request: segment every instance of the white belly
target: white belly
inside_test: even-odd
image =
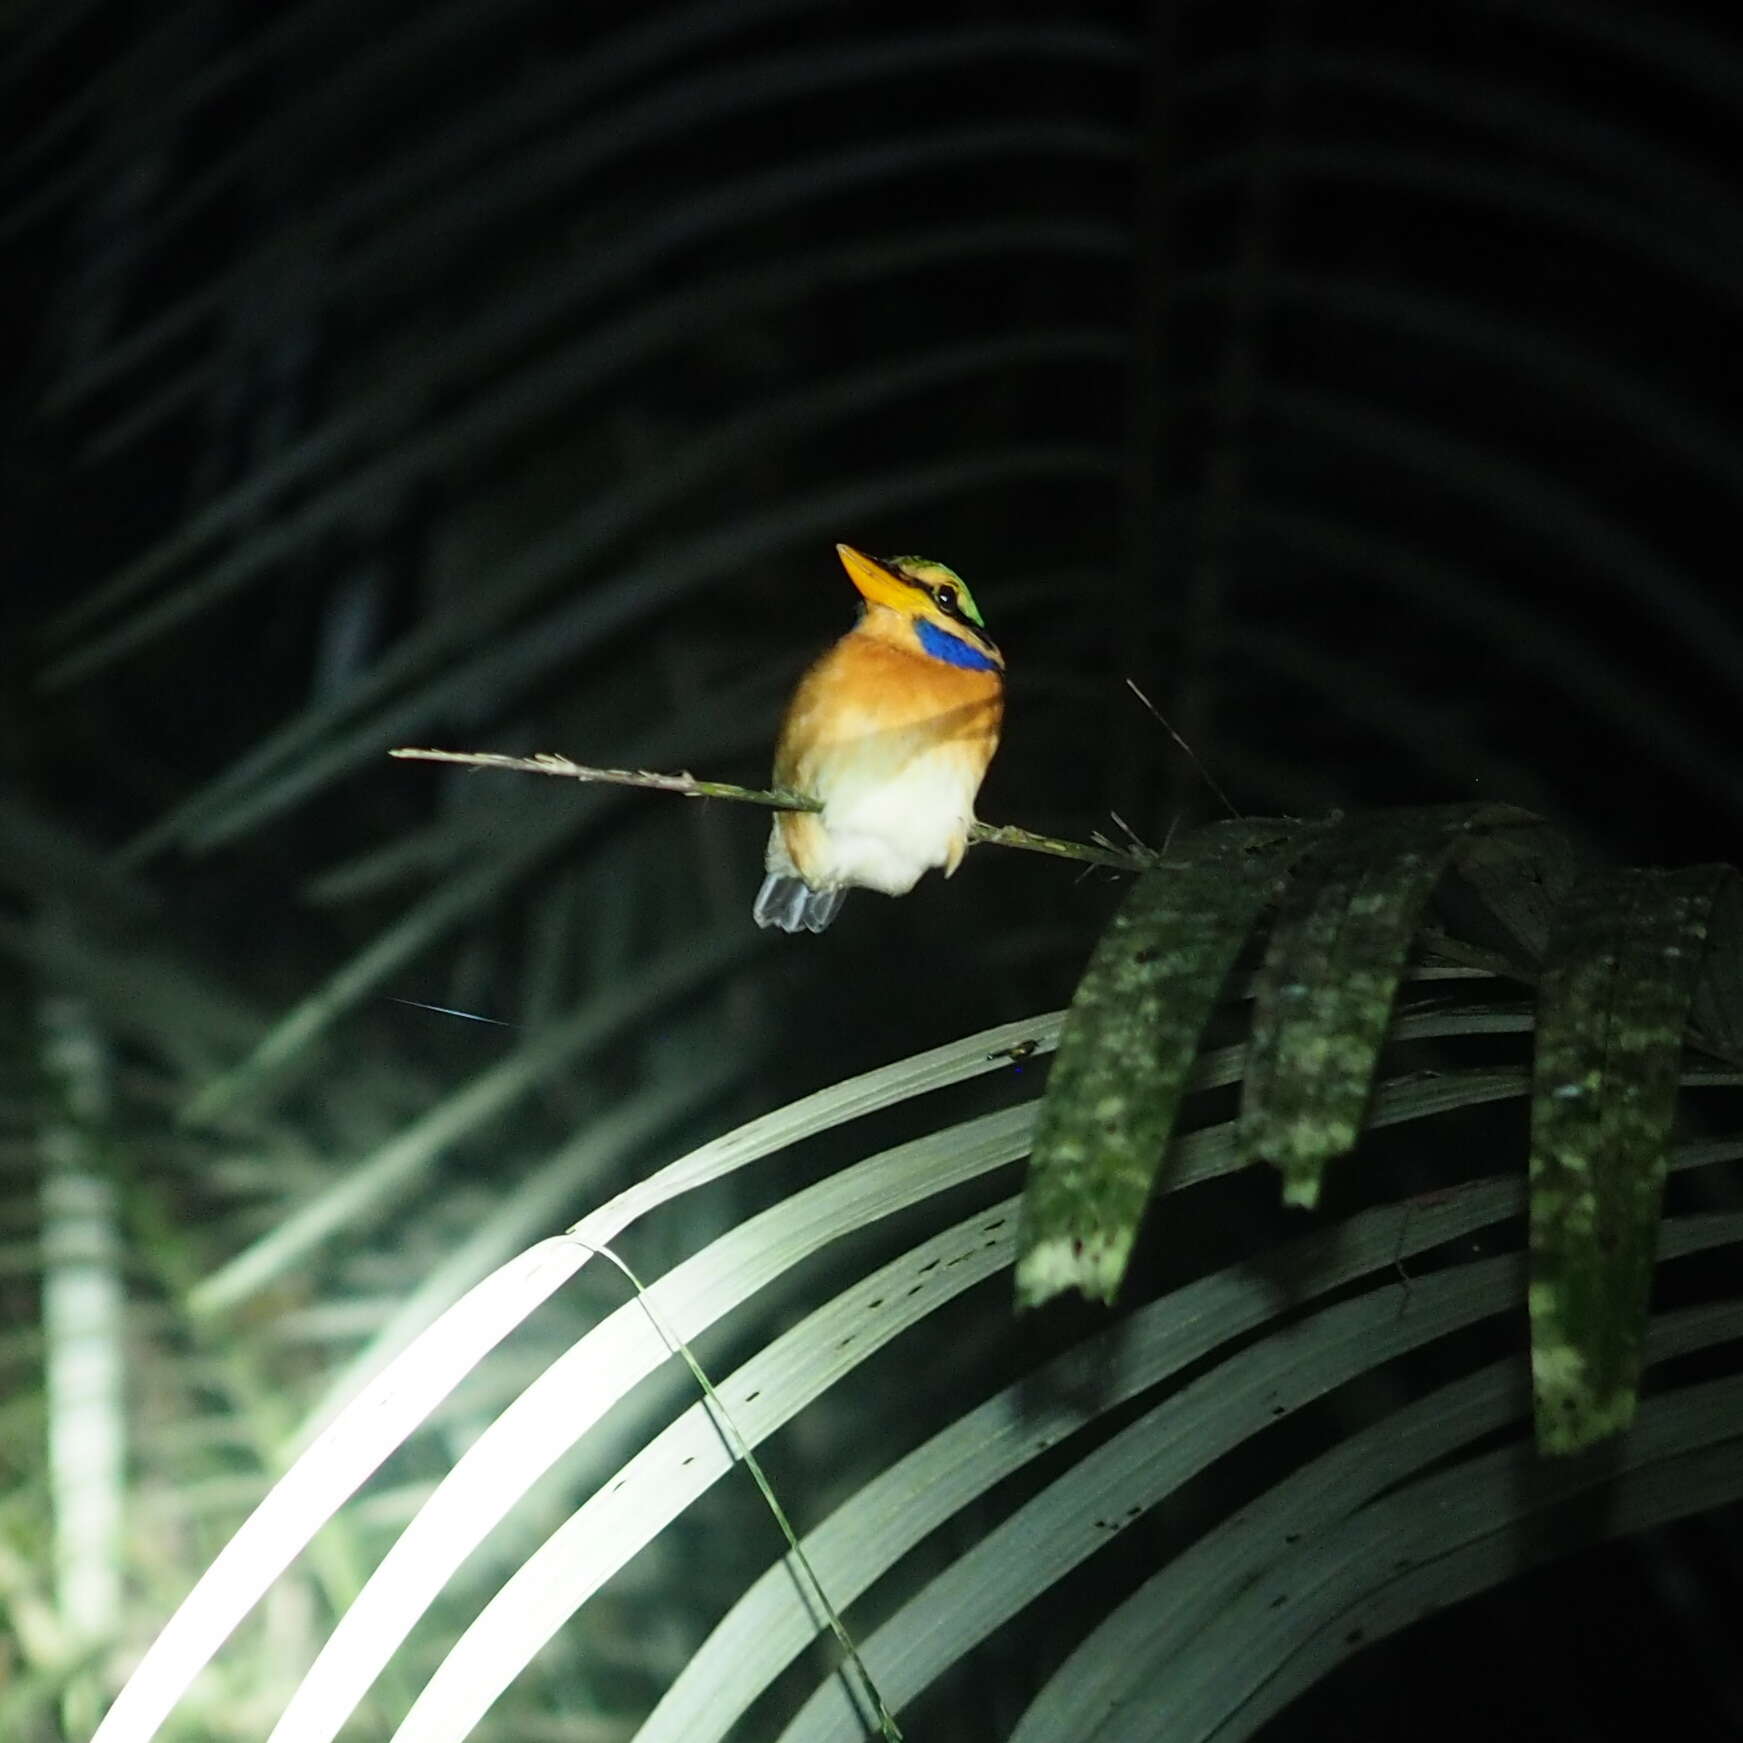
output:
[[[883,770],[842,767],[820,773],[817,795],[823,802],[822,821],[827,840],[825,863],[813,873],[816,882],[870,888],[892,896],[906,894],[928,869],[955,863],[961,856],[979,782],[978,759],[957,744],[948,744],[912,758],[893,779]]]

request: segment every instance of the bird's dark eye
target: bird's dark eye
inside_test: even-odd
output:
[[[957,591],[953,586],[943,585],[938,588],[934,596],[939,609],[948,616],[960,617]]]

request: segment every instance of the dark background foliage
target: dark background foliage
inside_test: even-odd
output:
[[[938,556],[967,575],[1011,664],[1008,734],[980,804],[988,820],[1151,841],[1222,804],[1124,684],[1136,678],[1245,813],[1481,796],[1529,805],[1603,853],[1642,864],[1735,858],[1743,788],[1734,724],[1743,653],[1732,544],[1743,457],[1734,335],[1743,282],[1743,26],[1703,8],[1530,0],[1124,5],[550,4],[546,0],[117,6],[98,2],[0,11],[4,48],[0,657],[7,1007],[27,1035],[31,991],[64,976],[98,1002],[146,1109],[185,1108],[318,988],[329,1000],[214,1128],[352,1156],[499,1054],[507,1034],[409,1008],[410,998],[533,1026],[748,927],[765,826],[759,814],[387,762],[390,744],[435,743],[762,779],[784,690],[851,611],[831,542]],[[624,1147],[598,1193],[695,1135],[899,1053],[1063,1002],[1119,884],[991,850],[897,905],[860,895],[823,940],[755,940],[425,1184],[462,1227],[475,1190],[507,1191],[530,1156],[606,1106],[720,1069],[720,1085]],[[1743,1719],[1713,1636],[1742,1566],[1733,1522],[1684,1526],[1536,1577],[1528,1655],[1507,1594],[1365,1656],[1276,1734],[1377,1737],[1409,1706],[1417,1731],[1594,1737],[1631,1699],[1699,1697],[1716,1736]],[[245,1244],[196,1168],[164,1189],[209,1235],[201,1270]],[[1579,1691],[1506,1720],[1502,1685],[1550,1672]],[[37,927],[67,912],[80,949],[49,961]]]

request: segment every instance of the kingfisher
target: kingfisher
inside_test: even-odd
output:
[[[906,895],[926,870],[940,866],[953,875],[966,849],[976,795],[997,745],[1003,711],[1003,657],[989,636],[967,583],[941,563],[913,556],[878,559],[840,543],[836,553],[863,599],[858,623],[807,670],[786,708],[773,765],[776,786],[819,800],[821,811],[777,813],[765,855],[766,876],[752,910],[758,926],[820,933],[833,921],[850,887]]]

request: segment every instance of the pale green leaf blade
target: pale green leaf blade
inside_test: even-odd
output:
[[[1246,1593],[1269,1579],[1264,1605],[1270,1606],[1282,1570],[1380,1496],[1515,1421],[1521,1408],[1517,1357],[1508,1357],[1422,1396],[1343,1441],[1234,1513],[1154,1573],[1086,1636],[1037,1695],[1012,1735],[1011,1743],[1062,1743],[1103,1737],[1104,1724],[1135,1708],[1155,1707],[1157,1688],[1166,1689],[1183,1654],[1203,1652],[1195,1643]],[[1743,1334],[1743,1303],[1719,1303],[1664,1316],[1654,1321],[1648,1359],[1657,1363]],[[1496,1182],[1516,1209],[1524,1206],[1523,1183]]]

